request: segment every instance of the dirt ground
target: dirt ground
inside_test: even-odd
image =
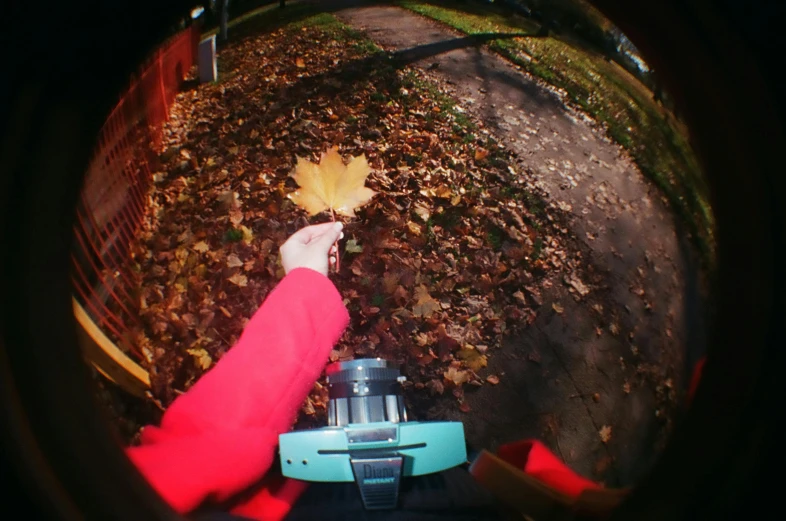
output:
[[[533,324],[489,359],[489,370],[503,376],[498,385],[486,385],[467,392],[468,414],[446,404],[431,407],[426,416],[463,421],[470,446],[494,449],[501,444],[526,437],[541,438],[575,470],[611,485],[627,485],[636,481],[651,466],[680,411],[688,369],[704,349],[704,327],[697,261],[663,198],[618,145],[610,141],[592,121],[565,105],[557,93],[483,47],[480,42],[405,10],[389,6],[343,8],[335,13],[341,20],[361,30],[386,50],[429,72],[430,76],[448,86],[465,110],[480,118],[518,158],[517,171],[546,194],[552,206],[570,214],[568,234],[574,237],[569,255],[582,266],[577,270],[564,269],[547,281],[540,295],[527,295],[539,301],[541,311]]]

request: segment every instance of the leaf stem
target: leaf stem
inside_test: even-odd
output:
[[[334,271],[337,272],[339,271],[340,265],[339,244],[338,246],[339,239],[338,238],[334,244],[336,248],[335,258],[336,260],[334,267]],[[333,208],[330,208],[331,215],[331,219],[334,223],[336,221],[335,214]]]

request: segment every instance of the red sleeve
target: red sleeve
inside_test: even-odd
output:
[[[536,440],[523,440],[501,446],[498,450],[498,456],[502,459],[545,484],[570,497],[575,498],[587,489],[599,489],[600,485],[579,475],[562,462],[542,443]]]
[[[248,323],[237,344],[185,394],[176,399],[164,415],[160,427],[147,427],[142,431],[142,445],[128,449],[128,455],[155,489],[179,512],[188,512],[207,500],[224,501],[260,479],[272,464],[278,434],[290,429],[302,404],[324,367],[331,349],[348,324],[348,313],[336,288],[328,278],[310,269],[295,269],[283,279]]]

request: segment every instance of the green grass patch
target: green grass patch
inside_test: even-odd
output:
[[[543,240],[538,236],[533,243],[533,249],[530,255],[530,260],[534,262],[539,259],[542,253],[543,249]]]
[[[461,212],[453,209],[447,209],[432,216],[430,221],[446,230],[450,231],[455,227],[459,225],[461,221]]]
[[[426,93],[429,99],[433,101],[440,110],[439,115],[442,117],[448,117],[452,119],[453,127],[453,131],[458,134],[465,133],[464,138],[465,142],[469,142],[475,138],[471,132],[477,129],[477,127],[470,117],[459,109],[457,100],[440,90],[437,84],[421,79],[414,71],[408,70],[404,74],[402,80],[402,85],[408,88],[413,88]],[[427,120],[435,116],[429,114]],[[468,141],[467,139],[468,135],[472,138]]]
[[[709,202],[709,191],[687,138],[672,117],[653,101],[649,90],[618,65],[608,62],[603,56],[589,48],[557,37],[534,37],[540,26],[534,22],[491,7],[467,3],[459,6],[436,1],[399,0],[398,5],[448,25],[468,35],[491,33],[522,33],[526,36],[489,40],[489,47],[533,75],[566,92],[570,101],[606,127],[608,135],[628,151],[644,174],[658,186],[691,234],[706,266],[714,267],[714,220]]]
[[[385,300],[385,295],[380,293],[375,293],[372,297],[371,301],[371,305],[373,306],[380,307],[384,304]]]
[[[243,238],[243,234],[242,230],[231,228],[224,233],[223,238],[224,243],[240,242]]]
[[[504,232],[499,228],[493,225],[488,231],[486,235],[487,241],[490,245],[495,251],[500,249],[502,245],[504,238]]]
[[[374,54],[382,51],[382,49],[372,41],[368,39],[363,38],[362,35],[358,35],[358,41],[352,44],[354,49],[358,52],[366,54]]]
[[[313,14],[309,14],[304,18],[300,20],[288,23],[288,28],[293,29],[314,28],[318,28],[334,37],[340,41],[345,41],[359,37],[359,33],[342,23],[331,14],[327,13],[317,13]]]
[[[525,203],[529,211],[534,215],[538,217],[543,217],[545,213],[544,204],[542,200],[538,197],[534,195],[529,192],[523,192]]]

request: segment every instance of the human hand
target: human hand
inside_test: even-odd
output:
[[[282,266],[287,274],[294,269],[302,267],[311,269],[327,276],[329,265],[336,262],[337,249],[334,243],[343,236],[342,229],[344,225],[338,221],[304,227],[296,232],[281,246],[280,251]]]

